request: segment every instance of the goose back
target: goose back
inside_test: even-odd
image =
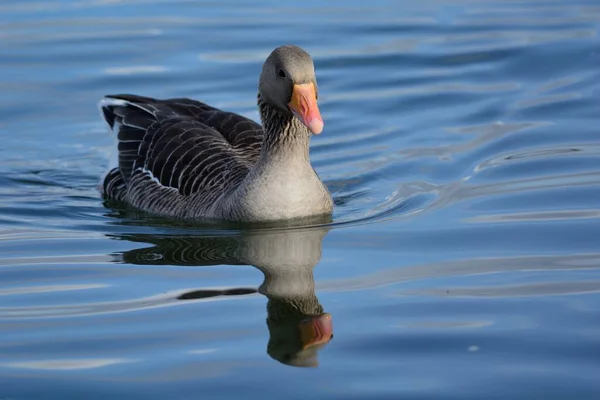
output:
[[[100,104],[105,119],[118,138],[118,167],[111,170],[104,179],[103,190],[105,197],[116,200],[129,202],[133,206],[169,215],[185,217],[192,211],[209,217],[211,207],[217,199],[235,189],[258,160],[263,140],[263,128],[257,123],[238,114],[224,111],[195,100],[179,98],[162,100],[132,95],[110,95]],[[194,202],[194,207],[189,207],[190,202]]]

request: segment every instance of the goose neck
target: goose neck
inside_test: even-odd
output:
[[[302,124],[295,116],[291,114],[278,109],[265,101],[258,95],[258,106],[265,133],[262,152],[263,156],[270,157],[284,156],[288,159],[293,158],[299,158],[308,161],[309,157],[309,144],[311,135],[307,127]]]

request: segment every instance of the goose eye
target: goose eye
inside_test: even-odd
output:
[[[278,69],[278,76],[281,78],[285,78],[286,76],[285,71],[282,69]]]

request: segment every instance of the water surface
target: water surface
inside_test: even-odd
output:
[[[0,4],[0,303],[0,398],[266,398],[442,398],[446,399],[597,398],[600,393],[600,160],[599,112],[600,108],[600,7],[596,1],[498,1],[470,0],[286,2],[268,1],[215,2],[158,0],[8,2]],[[114,144],[95,106],[105,93],[130,93],[158,97],[191,97],[258,119],[255,103],[257,79],[263,60],[274,47],[287,43],[299,44],[315,57],[325,131],[311,141],[313,165],[336,198],[334,223],[321,227],[257,229],[186,224],[104,205],[96,189]],[[313,320],[323,330],[307,337],[304,328]]]

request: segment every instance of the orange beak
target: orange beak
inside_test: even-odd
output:
[[[323,122],[317,103],[314,84],[312,82],[305,84],[294,84],[292,96],[290,103],[287,104],[291,110],[310,131],[314,134],[318,134],[322,132],[324,123]]]
[[[333,336],[333,332],[331,314],[325,313],[318,316],[311,317],[300,323],[298,327],[300,330],[300,337],[303,349],[322,344],[328,343]]]

